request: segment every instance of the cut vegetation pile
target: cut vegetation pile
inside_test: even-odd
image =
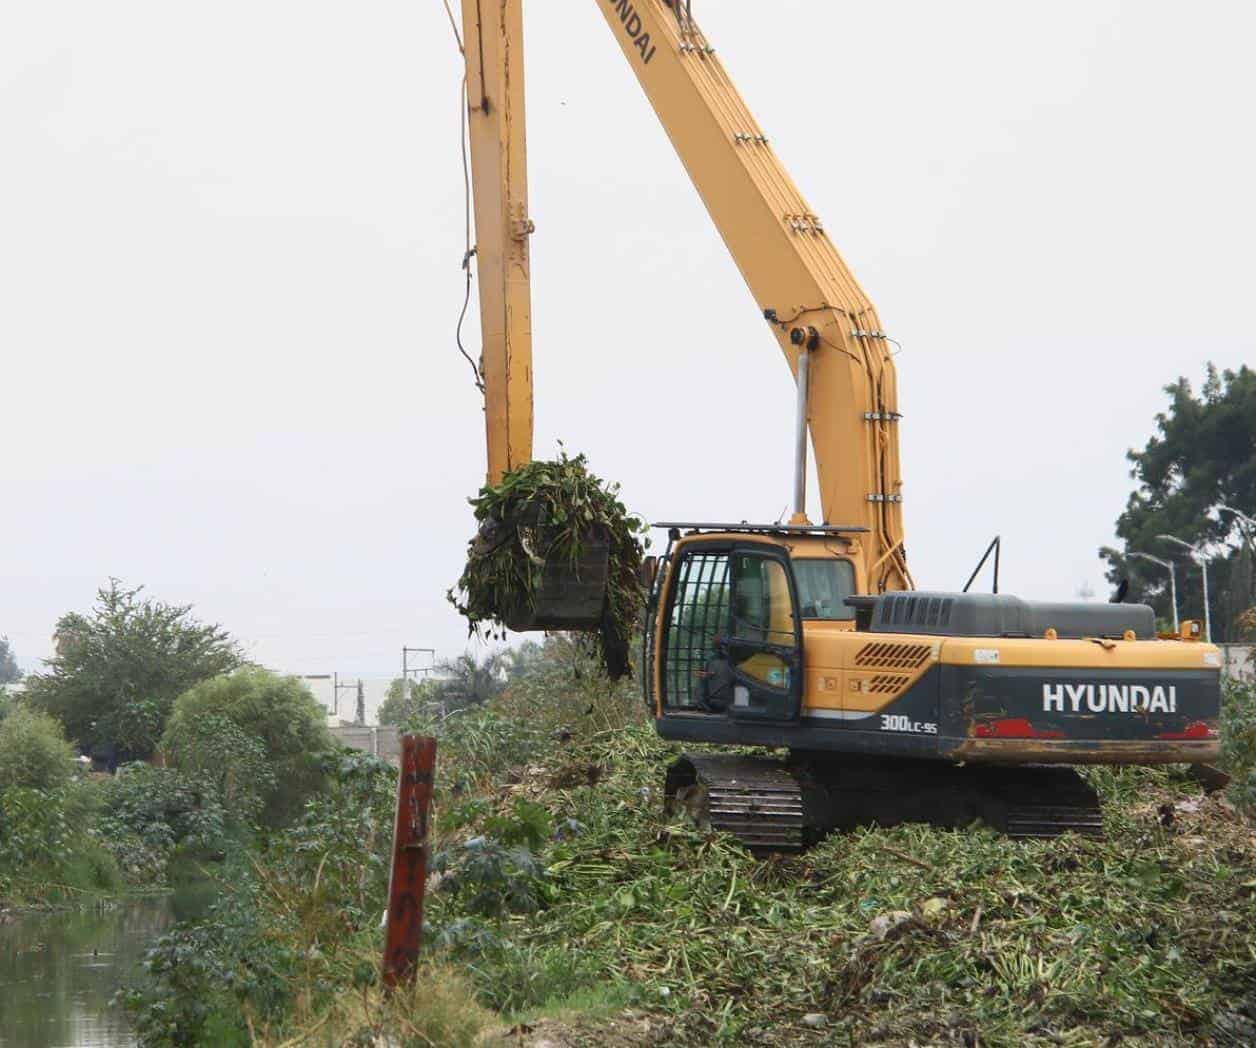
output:
[[[629,672],[628,649],[644,600],[640,575],[647,524],[628,512],[618,496],[618,486],[604,482],[589,471],[583,454],[572,458],[563,453],[555,461],[534,461],[508,473],[499,484],[486,486],[471,500],[480,532],[470,544],[466,567],[448,598],[469,623],[471,631],[501,636],[520,618],[526,618],[535,607],[546,564],[560,564],[578,578],[587,546],[592,542],[606,542],[609,552],[606,597],[596,642],[606,671],[615,679]]]
[[[1012,841],[980,826],[958,832],[913,825],[834,836],[801,858],[755,858],[727,838],[662,818],[659,791],[662,770],[676,752],[644,724],[575,741],[443,810],[447,873],[430,910],[444,962],[470,970],[481,999],[512,1017],[590,1000],[655,1013],[660,1044],[1095,1044],[1131,1038],[1156,1044],[1212,1039],[1219,1043],[1256,1044],[1256,854],[1251,825],[1220,795],[1205,797],[1183,771],[1137,769],[1088,771],[1105,802],[1107,840]],[[550,830],[542,848],[523,846],[539,822]]]
[[[361,840],[388,841],[390,790],[382,783],[373,807],[345,809],[341,831],[304,837],[283,881],[265,870],[252,945],[223,966],[235,980],[255,979],[266,950],[282,949],[292,1001],[269,1012],[250,1004],[253,1044],[470,1044],[489,1021],[495,1030],[484,1043],[572,1045],[1038,1045],[1256,1043],[1256,844],[1251,820],[1223,793],[1205,794],[1184,768],[1085,771],[1104,800],[1106,840],[1013,841],[980,827],[955,832],[914,825],[836,835],[801,857],[755,858],[728,838],[662,814],[662,772],[679,750],[656,736],[630,680],[611,686],[565,637],[556,636],[513,673],[504,697],[441,720],[418,719],[409,727],[439,735],[437,798],[421,980],[434,979],[439,992],[388,998],[376,986],[384,874]],[[1231,695],[1230,724],[1251,710],[1251,690]]]

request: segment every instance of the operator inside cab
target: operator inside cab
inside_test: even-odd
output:
[[[802,618],[835,621],[848,621],[854,619],[854,609],[845,603],[846,598],[855,594],[855,577],[854,566],[848,559],[810,558],[791,560],[798,591]]]

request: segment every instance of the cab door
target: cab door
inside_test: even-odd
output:
[[[735,719],[763,721],[796,721],[800,717],[803,682],[802,630],[796,586],[786,553],[765,546],[739,546],[733,549],[730,558],[731,599],[728,631],[715,645],[724,666],[717,669],[727,673],[730,701],[726,711]]]
[[[802,637],[796,588],[785,552],[767,544],[736,543],[717,539],[691,540],[674,553],[660,596],[665,610],[657,618],[649,617],[645,639],[647,662],[658,671],[647,679],[657,682],[662,715],[713,715],[756,721],[793,722],[799,718],[802,699]],[[656,696],[647,690],[647,701],[653,706]],[[661,630],[654,636],[655,620]]]

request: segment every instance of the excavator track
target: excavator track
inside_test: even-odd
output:
[[[1014,839],[1052,838],[1069,832],[1088,837],[1102,837],[1102,815],[1096,791],[1072,768],[1057,766],[955,766],[933,761],[820,760],[796,754],[788,764],[774,759],[731,755],[685,754],[667,770],[665,796],[668,813],[684,811],[698,824],[727,832],[753,851],[797,852],[829,833],[870,825],[891,826],[906,822],[920,822],[948,828],[963,828],[979,820]]]
[[[1090,837],[1103,837],[1102,812],[1098,797],[1093,788],[1070,767],[1029,765],[1023,767],[985,769],[993,793],[1002,800],[1002,823],[988,819],[1009,836],[1015,838],[1049,838],[1068,832]]]
[[[769,851],[801,851],[804,846],[804,803],[801,784],[780,761],[731,755],[701,755],[685,754],[667,770],[665,794],[669,812],[686,810],[699,824],[730,833],[749,849]]]

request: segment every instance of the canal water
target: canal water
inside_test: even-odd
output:
[[[0,1048],[57,1048],[75,1046],[90,1048],[118,1048],[136,1043],[123,1012],[109,1003],[116,992],[134,978],[147,948],[175,920],[173,901],[169,896],[115,901],[99,907],[53,913],[22,914],[0,925]]]

